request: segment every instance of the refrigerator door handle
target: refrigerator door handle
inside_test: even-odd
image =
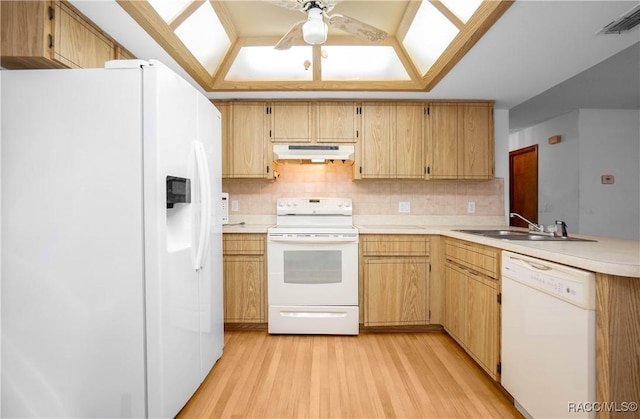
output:
[[[198,244],[195,262],[195,269],[200,270],[204,265],[204,260],[206,255],[206,251],[209,245],[209,235],[211,219],[211,196],[209,174],[205,150],[202,142],[195,142],[195,154],[198,172],[200,196],[200,226]]]

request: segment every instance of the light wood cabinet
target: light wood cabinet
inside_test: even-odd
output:
[[[229,323],[263,323],[267,322],[266,307],[265,241],[265,236],[261,234],[242,234],[224,233],[223,238],[223,269],[224,303],[224,322]]]
[[[360,135],[360,115],[361,109],[356,102],[323,102],[316,102],[316,141],[319,143],[355,143],[358,139]]]
[[[417,235],[361,235],[362,285],[362,302],[364,326],[425,325],[429,323],[428,301],[429,281],[429,240],[427,236]]]
[[[222,154],[226,156],[228,166],[224,170],[229,178],[271,178],[273,171],[272,166],[271,151],[265,136],[267,123],[266,102],[230,102],[228,110],[228,131],[224,131],[228,135],[222,142],[227,145],[227,150]]]
[[[500,317],[499,290],[499,250],[489,247],[453,239],[446,239],[445,252],[446,259],[444,293],[445,299],[444,326],[448,333],[457,340],[488,374],[497,380],[499,375]]]
[[[419,103],[387,103],[365,102],[362,106],[362,136],[360,150],[362,154],[359,164],[358,173],[362,179],[373,178],[415,178],[420,179],[424,177],[424,159],[423,155],[424,145],[424,105]]]
[[[292,143],[308,143],[312,141],[312,102],[292,101],[290,102],[270,102],[267,106],[267,113],[269,117],[270,128],[268,130],[269,139],[273,142]]]
[[[428,179],[492,179],[494,175],[494,149],[493,106],[491,102],[484,102],[460,103],[437,102],[429,104],[427,114],[427,157],[426,162]]]
[[[65,1],[9,1],[3,0],[0,4],[2,42],[1,47],[1,63],[4,68],[14,69],[21,68],[102,68],[106,61],[118,58],[132,58],[133,56]]]

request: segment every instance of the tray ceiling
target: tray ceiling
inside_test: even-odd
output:
[[[207,91],[285,91],[318,90],[429,91],[445,76],[512,4],[513,0],[409,0],[353,0],[331,1],[335,6],[328,15],[340,14],[351,17],[386,31],[388,35],[383,41],[372,43],[330,26],[324,45],[308,45],[301,41],[288,50],[279,51],[272,48],[295,23],[306,20],[306,13],[281,7],[271,3],[294,3],[298,0],[249,1],[236,0],[118,0],[118,4]]]

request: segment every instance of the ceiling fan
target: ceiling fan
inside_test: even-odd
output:
[[[383,40],[388,35],[385,31],[350,17],[337,14],[327,15],[339,0],[271,0],[270,3],[291,10],[297,10],[307,14],[307,20],[295,23],[289,30],[278,42],[274,48],[278,50],[287,50],[293,45],[303,40],[309,45],[322,44],[326,41],[328,29],[327,25],[350,33],[370,42],[377,42]]]

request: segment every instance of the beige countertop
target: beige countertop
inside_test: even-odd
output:
[[[581,242],[577,241],[563,242],[554,241],[536,242],[526,242],[493,238],[454,231],[462,229],[496,229],[513,228],[502,225],[484,226],[477,225],[471,226],[426,226],[417,224],[397,225],[355,225],[359,230],[360,234],[418,234],[439,235],[460,239],[571,266],[582,269],[606,274],[640,278],[640,241],[634,241],[588,236],[570,233],[571,236],[596,240],[596,242]],[[233,224],[223,226],[223,233],[266,233],[271,224],[247,224]]]

